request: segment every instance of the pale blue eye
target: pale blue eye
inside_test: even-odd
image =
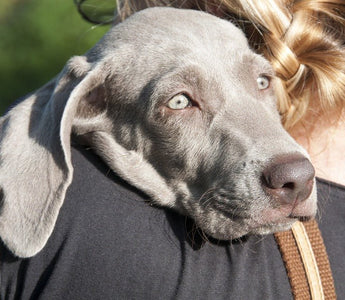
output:
[[[263,90],[268,88],[270,85],[270,78],[268,76],[264,75],[260,75],[257,79],[257,85],[259,90]]]
[[[168,107],[175,110],[180,110],[189,107],[191,104],[191,102],[189,98],[183,94],[179,94],[170,99],[168,103]]]

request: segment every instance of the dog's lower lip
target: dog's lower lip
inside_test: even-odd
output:
[[[297,219],[302,222],[308,221],[312,219],[312,216],[299,216],[291,214],[288,217],[288,218],[293,219]]]

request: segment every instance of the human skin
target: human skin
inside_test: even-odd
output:
[[[323,113],[310,113],[305,117],[301,123],[293,128],[290,133],[296,140],[301,145],[307,150],[311,157],[311,159],[316,171],[316,176],[345,186],[345,114],[345,110],[343,109],[340,115],[336,111],[327,114]]]

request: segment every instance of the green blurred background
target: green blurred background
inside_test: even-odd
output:
[[[0,116],[12,101],[38,88],[60,72],[68,58],[74,55],[83,53],[95,44],[110,26],[94,25],[85,21],[78,13],[73,0],[0,0]],[[106,1],[114,7],[115,0],[91,0],[89,7],[92,11],[92,6]]]

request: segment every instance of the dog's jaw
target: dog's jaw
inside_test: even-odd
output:
[[[240,172],[248,171],[239,166],[244,164],[240,162],[237,168],[234,164],[231,168],[233,172],[217,171],[223,174],[222,180],[215,180],[212,185],[212,180],[209,179],[209,185],[205,184],[208,181],[199,174],[196,181],[204,183],[203,185],[197,184],[188,184],[183,181],[174,184],[173,189],[177,195],[177,199],[174,208],[193,219],[198,227],[204,231],[207,235],[220,240],[227,240],[236,239],[249,234],[268,234],[289,229],[296,220],[305,220],[313,218],[317,212],[316,190],[315,179],[312,191],[308,198],[300,202],[295,202],[283,204],[266,194],[255,174],[260,172],[254,169],[252,173],[248,172],[241,175]],[[208,179],[213,177],[208,174],[204,174]],[[224,173],[227,173],[227,179],[224,179]],[[256,167],[260,170],[260,163]],[[239,175],[243,181],[238,180]]]

